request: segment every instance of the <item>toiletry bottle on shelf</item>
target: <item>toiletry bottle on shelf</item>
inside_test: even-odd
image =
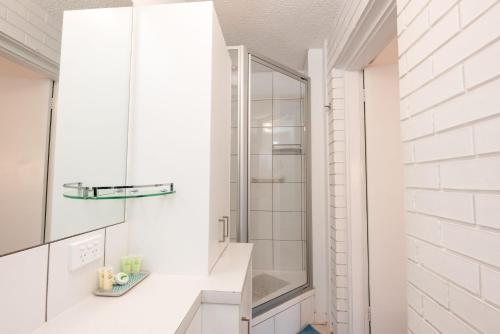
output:
[[[127,256],[121,258],[121,271],[129,275],[131,274],[132,270],[132,261],[131,257]]]
[[[106,267],[104,271],[104,276],[102,290],[107,291],[111,291],[113,287],[114,279],[113,271],[112,268]]]
[[[142,262],[142,257],[138,256],[134,256],[133,258],[132,256],[132,273],[135,274],[139,274],[141,270]]]

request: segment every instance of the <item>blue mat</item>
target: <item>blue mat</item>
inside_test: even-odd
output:
[[[307,325],[302,331],[297,334],[321,334],[316,330],[311,326],[311,325]]]

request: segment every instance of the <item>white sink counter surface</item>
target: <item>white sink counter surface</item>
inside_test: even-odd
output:
[[[235,243],[230,243],[208,276],[188,276],[152,274],[122,297],[101,297],[91,296],[52,319],[32,333],[39,334],[84,334],[93,333],[97,334],[106,333],[134,334],[165,333],[184,333],[202,302],[207,303],[240,304],[242,290],[250,263],[253,244]]]

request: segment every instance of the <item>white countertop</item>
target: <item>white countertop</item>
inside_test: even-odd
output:
[[[209,276],[187,276],[152,274],[129,292],[121,297],[102,297],[90,296],[81,302],[52,319],[33,333],[40,334],[58,334],[62,333],[83,334],[118,333],[122,334],[176,333],[182,333],[188,326],[202,302],[207,303],[240,304],[241,295],[252,252],[252,244],[230,243],[211,272]]]

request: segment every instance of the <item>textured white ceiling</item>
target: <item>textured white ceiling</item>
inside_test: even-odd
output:
[[[246,45],[250,50],[273,59],[289,67],[299,70],[304,68],[307,48],[322,47],[324,38],[332,31],[335,17],[340,11],[340,7],[349,0],[214,0],[215,5],[222,27],[228,45]],[[62,10],[104,7],[129,6],[132,0],[32,0],[49,11],[52,15],[61,16]]]

